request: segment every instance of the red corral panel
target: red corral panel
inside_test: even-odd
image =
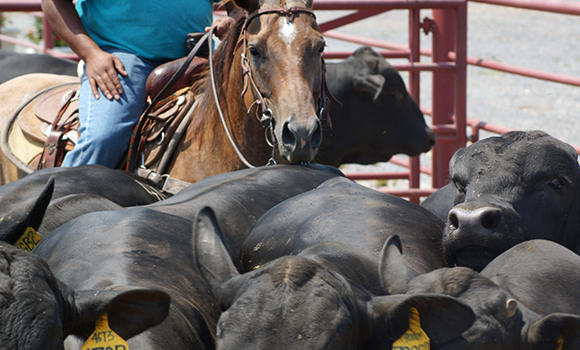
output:
[[[41,11],[41,0],[0,0],[0,12],[15,12],[19,11],[28,12]]]
[[[346,174],[351,178],[357,180],[380,179],[404,179],[409,181],[409,188],[402,190],[380,189],[416,202],[445,184],[448,174],[448,162],[456,150],[478,140],[480,129],[502,134],[510,129],[466,117],[467,64],[580,87],[580,78],[520,67],[485,59],[467,56],[467,0],[314,0],[315,11],[340,10],[349,10],[347,14],[319,24],[325,37],[373,47],[386,58],[404,58],[406,62],[392,65],[396,68],[409,73],[408,86],[409,92],[421,107],[424,113],[432,117],[431,127],[437,135],[437,144],[432,151],[432,161],[429,167],[421,164],[418,157],[407,160],[395,156],[390,162],[407,167],[408,171]],[[351,23],[367,19],[390,10],[408,10],[408,44],[392,43],[353,34],[339,33],[336,29]],[[469,0],[474,2],[580,16],[580,3],[554,0],[548,2],[532,0]],[[0,0],[0,12],[20,11],[33,12],[41,11],[41,0]],[[420,74],[432,74],[431,101],[420,101]],[[420,189],[420,173],[432,176],[431,188]],[[327,59],[347,58],[352,52],[336,52],[324,52]],[[430,34],[432,49],[422,48],[420,40],[422,32]],[[46,40],[49,44],[44,47],[30,44],[26,45],[49,54],[57,54],[51,50],[50,40]],[[420,18],[421,9],[432,9],[432,18]],[[0,40],[16,43],[15,39],[0,35]],[[420,62],[420,56],[431,56],[431,62]],[[45,33],[53,33],[45,21]],[[466,135],[469,127],[471,135]],[[223,11],[216,14],[223,15]]]
[[[420,73],[425,72],[432,72],[433,76],[431,109],[423,108],[432,118],[432,127],[439,141],[432,151],[432,160],[431,171],[427,172],[421,165],[418,157],[411,158],[405,165],[409,168],[408,172],[396,173],[346,174],[353,179],[364,179],[377,178],[381,179],[404,178],[409,181],[409,190],[384,190],[394,194],[408,197],[413,201],[418,202],[420,197],[432,193],[432,189],[420,190],[420,173],[429,173],[432,177],[432,188],[438,188],[444,185],[448,177],[448,163],[455,151],[466,144],[466,78],[467,6],[466,1],[441,1],[435,0],[413,1],[380,0],[376,1],[334,0],[316,0],[313,7],[317,10],[353,10],[357,11],[340,18],[319,24],[324,35],[332,38],[388,50],[380,51],[385,58],[395,57],[409,59],[407,64],[393,64],[397,69],[409,72],[409,92],[420,105]],[[395,44],[375,39],[366,38],[332,31],[337,27],[394,9],[409,10],[409,41],[407,45]],[[432,32],[432,50],[421,49],[420,36],[421,31]],[[433,9],[433,18],[422,20],[419,15],[420,9]],[[347,57],[349,53],[339,53],[327,52],[325,57],[334,58]],[[433,58],[431,63],[420,62],[420,55],[429,55]],[[400,159],[395,158],[394,162],[401,163]]]

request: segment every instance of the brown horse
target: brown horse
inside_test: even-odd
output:
[[[275,142],[276,160],[280,162],[309,162],[313,160],[322,139],[322,130],[317,113],[321,108],[324,76],[322,54],[325,43],[311,9],[313,0],[234,0],[235,4],[245,10],[248,16],[242,16],[213,56],[215,85],[220,107],[233,142],[247,162],[256,166],[266,164],[274,152],[265,138]],[[219,115],[217,105],[212,92],[212,81],[208,67],[192,88],[200,101],[166,171],[171,177],[190,182],[195,182],[212,175],[240,169],[246,167],[229,140]],[[74,78],[40,74],[33,74],[14,79],[0,86],[0,121],[5,124],[8,116],[27,97],[47,86],[54,85]],[[2,156],[2,184],[14,180],[18,177],[13,166]],[[259,119],[264,116],[271,119],[271,128],[265,131]]]

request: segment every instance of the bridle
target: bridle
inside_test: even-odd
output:
[[[265,130],[265,140],[272,149],[272,154],[266,165],[277,164],[274,159],[276,139],[273,127],[273,118],[272,111],[267,102],[259,90],[253,78],[249,61],[246,54],[247,50],[247,28],[252,20],[264,14],[276,13],[281,15],[286,16],[288,22],[293,21],[297,13],[306,13],[317,19],[314,13],[311,9],[303,7],[293,7],[289,8],[269,8],[257,10],[248,15],[242,27],[241,34],[243,38],[237,45],[243,44],[243,50],[241,57],[242,74],[244,78],[244,86],[240,96],[244,96],[250,85],[256,98],[247,111],[248,115],[257,104],[256,116]],[[326,68],[322,54],[321,55],[321,91],[317,102],[318,108],[317,115],[320,120],[325,115],[330,126],[331,126],[327,105],[330,101],[342,105],[332,95],[328,89],[325,78]],[[249,163],[244,157],[236,145],[229,131],[219,103],[213,69],[213,62],[212,58],[213,54],[211,44],[208,42],[210,49],[209,57],[210,69],[210,75],[213,93],[221,120],[229,140],[241,161],[249,168],[255,168],[255,166]],[[210,31],[210,37],[214,28],[212,27]]]

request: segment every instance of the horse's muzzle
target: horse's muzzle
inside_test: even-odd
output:
[[[290,162],[296,163],[301,162],[311,162],[314,158],[321,143],[322,139],[322,131],[321,124],[318,118],[313,116],[304,121],[299,121],[294,118],[290,118],[282,124],[281,134],[278,138],[280,152],[284,158]]]

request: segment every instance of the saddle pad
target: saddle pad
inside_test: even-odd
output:
[[[8,140],[8,145],[15,157],[16,157],[26,164],[30,164],[30,170],[32,171],[36,169],[36,164],[33,160],[39,156],[43,149],[44,143],[31,138],[22,132],[22,130],[17,123],[14,123],[9,133]]]

